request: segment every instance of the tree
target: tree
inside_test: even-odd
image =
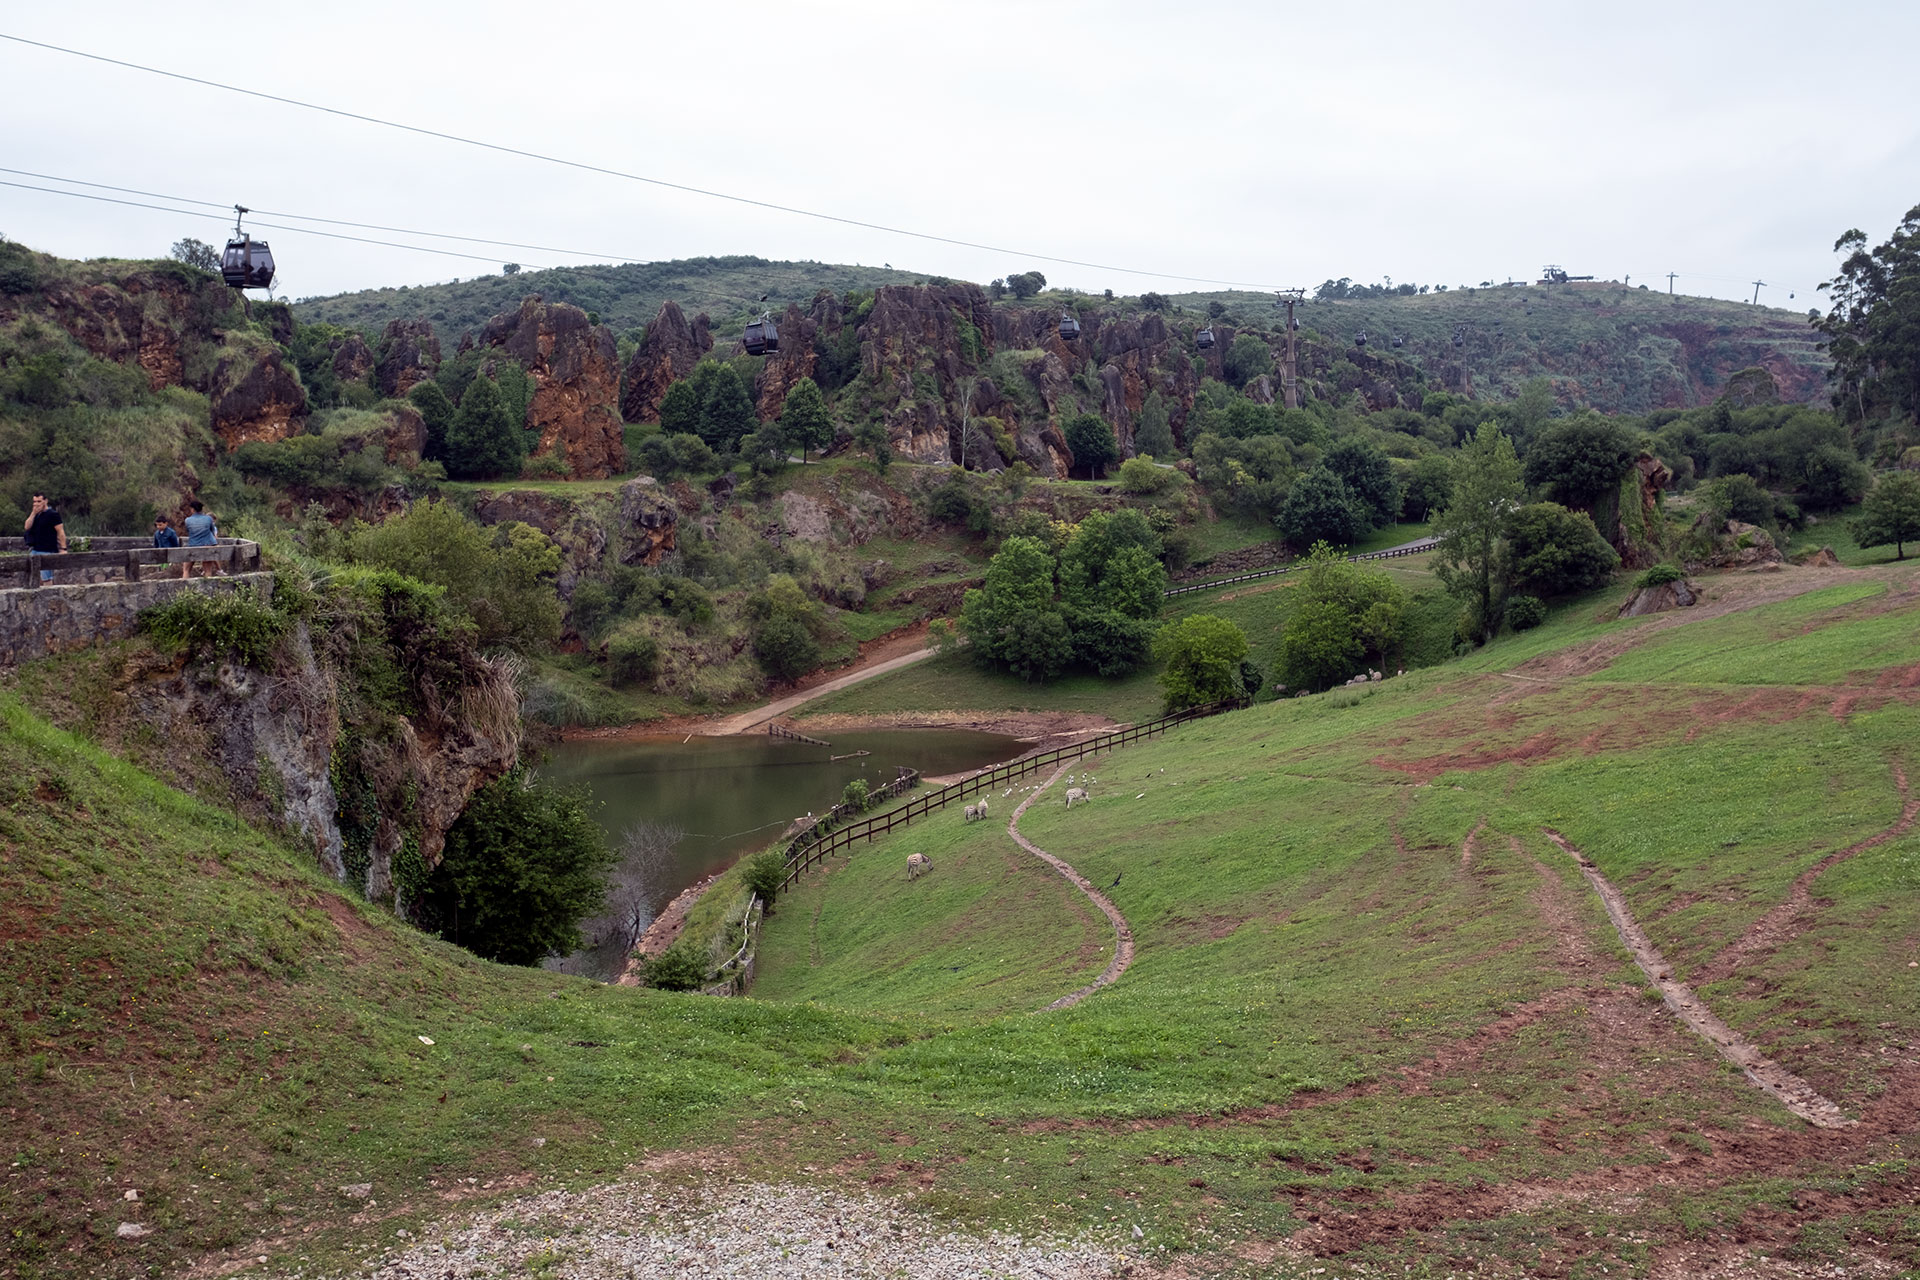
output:
[[[683,378],[671,384],[662,399],[658,414],[662,435],[698,434],[701,420],[701,393],[690,378]]]
[[[1138,510],[1122,509],[1115,512],[1091,512],[1075,529],[1059,556],[1060,609],[1071,635],[1075,660],[1104,676],[1117,676],[1144,664],[1167,586],[1167,574],[1159,559],[1161,541]]]
[[[1525,505],[1514,511],[1508,524],[1511,588],[1547,598],[1583,593],[1605,585],[1620,562],[1617,553],[1596,530],[1590,516],[1584,511],[1574,511],[1553,502]]]
[[[504,263],[502,268],[503,274],[509,276],[518,274],[522,268],[521,264],[514,262]]]
[[[484,529],[446,501],[424,500],[377,526],[356,523],[346,536],[346,554],[354,563],[388,569],[445,590],[447,603],[473,621],[481,648],[504,647],[531,654],[549,648],[560,634],[561,610],[554,582],[561,561],[558,547],[538,530],[519,521]]]
[[[1006,285],[1014,292],[1016,299],[1025,300],[1031,298],[1046,286],[1047,280],[1038,270],[1010,275],[1006,279]]]
[[[1160,390],[1149,391],[1134,429],[1134,447],[1136,454],[1144,454],[1160,460],[1170,460],[1177,456],[1178,450],[1170,427],[1170,410]]]
[[[429,876],[415,915],[443,937],[486,958],[526,966],[581,946],[580,921],[600,909],[614,858],[589,813],[585,790],[537,788],[527,773],[516,770],[477,791],[447,834],[442,860]]]
[[[1209,301],[1206,306],[1206,314],[1210,320],[1217,320],[1226,316],[1228,310],[1225,304],[1216,299]]]
[[[1228,382],[1237,387],[1243,387],[1255,378],[1272,372],[1272,352],[1267,343],[1255,335],[1243,332],[1237,335],[1222,361],[1222,370]]]
[[[220,252],[213,247],[197,239],[189,237],[177,241],[171,246],[169,257],[192,267],[212,273],[217,273],[221,266]]]
[[[1818,511],[1834,510],[1860,501],[1872,483],[1872,472],[1847,449],[1838,445],[1829,444],[1817,447],[1806,455],[1801,465],[1805,506]]]
[[[1356,437],[1350,437],[1341,441],[1324,455],[1322,464],[1345,483],[1353,497],[1367,512],[1370,527],[1393,523],[1400,512],[1401,492],[1389,460],[1381,449],[1369,441]]]
[[[1448,458],[1438,453],[1419,459],[1410,470],[1403,492],[1402,518],[1411,521],[1424,521],[1435,511],[1447,505],[1451,489],[1451,465]]]
[[[1896,546],[1896,559],[1904,559],[1904,541],[1920,540],[1920,472],[1901,471],[1887,474],[1880,478],[1863,502],[1860,516],[1852,525],[1856,542],[1863,548],[1892,544]]]
[[[1226,618],[1198,613],[1165,625],[1154,638],[1153,653],[1164,665],[1159,679],[1168,711],[1218,702],[1245,694],[1240,670],[1250,654],[1246,636],[1239,626]]]
[[[870,419],[856,426],[852,434],[854,443],[859,447],[868,451],[875,470],[880,476],[885,476],[894,456],[884,423]]]
[[[1633,464],[1636,454],[1632,438],[1623,426],[1596,414],[1586,414],[1547,424],[1528,446],[1524,472],[1526,481],[1566,506],[1590,510],[1603,498],[1616,492],[1620,481]]]
[[[1407,595],[1384,571],[1349,562],[1325,543],[1316,544],[1307,558],[1304,578],[1294,593],[1295,610],[1282,631],[1276,676],[1290,688],[1318,692],[1338,684],[1364,669],[1371,659],[1385,667],[1388,653],[1400,644],[1407,605]]]
[[[731,453],[743,438],[756,429],[759,423],[751,396],[743,379],[730,365],[715,361],[712,365],[701,407],[698,434],[717,453]]]
[[[491,479],[517,472],[523,459],[523,429],[511,417],[497,384],[490,378],[478,375],[468,385],[447,431],[447,473],[455,479]]]
[[[803,620],[786,613],[778,613],[763,621],[753,634],[753,648],[756,658],[768,673],[784,680],[793,680],[818,666],[820,658],[819,646]]]
[[[1080,413],[1069,419],[1065,426],[1064,435],[1076,468],[1086,467],[1090,478],[1096,479],[1104,475],[1105,469],[1119,459],[1119,448],[1112,427],[1096,414]]]
[[[1143,309],[1151,311],[1163,311],[1169,306],[1169,300],[1162,294],[1151,290],[1140,295],[1139,301]]]
[[[1503,408],[1503,416],[1512,438],[1523,447],[1529,447],[1534,436],[1551,418],[1555,405],[1555,399],[1551,384],[1546,378],[1534,378],[1523,383],[1516,397]]]
[[[1368,515],[1344,481],[1322,464],[1299,477],[1293,484],[1274,519],[1283,539],[1295,549],[1307,548],[1321,541],[1342,547],[1353,543],[1369,528]]]
[[[834,426],[820,389],[813,379],[802,377],[789,391],[779,421],[782,436],[788,446],[799,450],[804,464],[807,450],[824,450],[833,442]]]
[[[1496,426],[1486,422],[1455,457],[1450,504],[1435,517],[1433,533],[1441,541],[1435,557],[1435,572],[1447,589],[1468,603],[1467,629],[1476,642],[1484,642],[1496,632],[1504,605],[1508,522],[1523,493],[1521,471],[1511,440]]]
[[[1833,402],[1846,418],[1859,422],[1888,409],[1920,418],[1920,205],[1909,210],[1888,241],[1869,252],[1865,234],[1856,227],[1835,241],[1834,251],[1847,253],[1834,279],[1818,286],[1831,293],[1833,304],[1827,315],[1812,322],[1827,340],[1820,345],[1832,361]]]
[[[965,592],[960,624],[978,661],[1001,666],[1030,679],[1059,673],[1071,658],[1071,643],[1064,619],[1054,607],[1056,562],[1052,553],[1035,537],[1010,536],[990,561],[981,587]]]
[[[421,454],[423,460],[447,461],[448,435],[457,412],[456,407],[436,381],[428,380],[416,384],[408,393],[408,399],[421,414],[425,426],[426,441]]]

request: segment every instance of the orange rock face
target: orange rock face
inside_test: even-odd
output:
[[[689,322],[677,304],[670,299],[663,303],[626,368],[626,390],[620,406],[627,421],[637,423],[657,423],[660,404],[672,382],[687,375],[713,345],[704,313]]]
[[[607,327],[591,324],[584,310],[569,304],[548,304],[536,295],[525,300],[517,313],[494,316],[481,332],[480,345],[498,348],[528,369],[536,388],[527,411],[527,429],[538,432],[537,455],[559,454],[573,479],[601,479],[626,469],[626,454],[618,405],[620,384],[615,342]]]
[[[211,427],[230,450],[255,441],[278,441],[299,433],[308,414],[307,396],[296,374],[290,369],[277,349],[266,348],[246,355],[222,360],[213,373],[211,396]]]

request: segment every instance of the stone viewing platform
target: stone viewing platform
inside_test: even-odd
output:
[[[213,547],[154,548],[146,537],[96,537],[85,540],[86,550],[51,556],[27,556],[23,538],[0,538],[0,665],[13,665],[128,637],[136,633],[140,611],[169,601],[181,592],[224,593],[259,584],[270,587],[271,574],[260,569],[260,547],[247,539],[223,538]],[[221,563],[223,576],[180,578],[180,566],[208,561]],[[55,581],[42,585],[38,574],[42,568],[55,571]]]

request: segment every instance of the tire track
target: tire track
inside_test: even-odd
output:
[[[1088,984],[1044,1007],[1039,1013],[1071,1008],[1100,988],[1114,982],[1132,963],[1134,952],[1133,934],[1130,925],[1109,899],[1095,888],[1068,863],[1031,843],[1019,832],[1017,824],[1025,811],[1077,762],[1069,761],[1060,765],[1049,778],[1022,801],[1013,814],[1007,828],[1009,836],[1022,848],[1048,864],[1076,887],[1106,915],[1115,930],[1115,946],[1113,958],[1103,971]]]
[[[1755,1045],[1731,1029],[1710,1010],[1688,986],[1672,978],[1669,964],[1634,920],[1621,894],[1585,855],[1552,828],[1542,828],[1549,839],[1576,862],[1602,902],[1621,939],[1638,966],[1681,1022],[1714,1046],[1722,1058],[1739,1067],[1756,1087],[1776,1098],[1787,1110],[1819,1128],[1838,1129],[1856,1124],[1804,1080],[1765,1056]]]
[[[1898,819],[1886,829],[1822,859],[1795,879],[1786,898],[1759,918],[1738,940],[1696,972],[1697,982],[1721,981],[1732,976],[1742,963],[1762,953],[1774,951],[1796,938],[1804,928],[1803,917],[1813,914],[1812,885],[1824,872],[1864,851],[1906,833],[1920,815],[1920,797],[1911,796],[1907,774],[1899,760],[1893,760],[1890,767],[1902,806]]]

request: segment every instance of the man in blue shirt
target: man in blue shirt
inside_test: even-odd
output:
[[[170,519],[163,515],[156,518],[153,536],[153,547],[160,549],[178,548],[181,544],[178,534],[171,526]],[[188,565],[184,561],[181,566],[180,577],[186,578]]]
[[[217,545],[217,528],[213,517],[204,513],[203,504],[197,500],[190,503],[192,512],[182,524],[187,535],[186,546],[191,547],[211,547]],[[219,572],[219,562],[215,560],[200,561],[201,576],[217,576]]]

